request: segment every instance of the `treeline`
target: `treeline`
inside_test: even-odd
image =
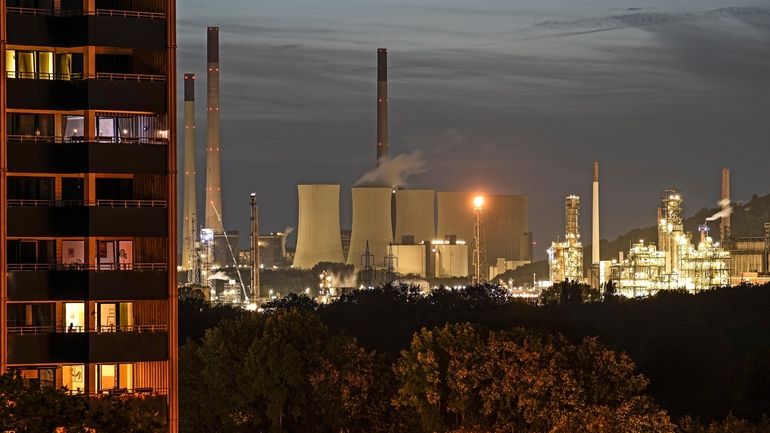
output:
[[[166,431],[165,416],[165,396],[103,396],[95,397],[70,395],[64,390],[56,389],[52,386],[40,386],[39,382],[24,380],[17,372],[8,372],[0,376],[0,432],[27,433],[71,433],[94,432],[127,433],[161,433]]]
[[[569,427],[577,429],[552,431],[664,431],[672,426],[668,416],[677,421],[681,432],[770,431],[762,416],[770,411],[770,286],[726,288],[698,294],[670,293],[643,300],[621,300],[607,295],[604,302],[585,303],[573,294],[570,302],[542,306],[513,301],[495,286],[481,286],[459,291],[437,290],[426,298],[408,289],[391,287],[354,292],[329,305],[319,306],[308,298],[293,296],[269,305],[263,314],[207,309],[202,304],[190,309],[196,313],[183,321],[198,323],[212,314],[226,321],[203,336],[202,329],[180,329],[190,341],[182,350],[182,422],[184,431],[306,431],[311,418],[320,431],[529,431]],[[521,393],[529,387],[513,380],[501,366],[533,357],[556,369],[549,377],[541,367],[532,369],[528,380],[554,380],[555,385],[536,398]],[[605,396],[571,375],[602,378],[621,368],[625,375],[619,399],[591,402],[574,396]],[[657,422],[660,429],[623,430],[621,413],[641,417],[629,426]],[[523,401],[540,403],[544,418],[521,418]],[[538,350],[517,349],[498,358],[493,358],[492,341]],[[507,401],[496,401],[487,385],[506,382]],[[596,345],[591,362],[569,357],[588,344]],[[576,390],[565,401],[549,399],[566,388]],[[457,341],[460,330],[473,342],[471,351]],[[407,359],[433,362],[411,368],[402,367]],[[197,416],[205,405],[210,425]],[[229,429],[213,429],[214,424],[230,425]],[[462,381],[452,375],[463,370]],[[593,414],[581,420],[577,414]],[[595,426],[618,426],[613,430]],[[222,411],[212,409],[221,403]]]

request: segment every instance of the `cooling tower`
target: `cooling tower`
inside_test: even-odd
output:
[[[397,190],[396,195],[396,218],[395,243],[401,243],[404,236],[412,236],[415,242],[427,241],[429,242],[435,238],[435,226],[434,222],[435,208],[435,191],[428,189],[414,189],[412,190]]]
[[[373,262],[376,267],[383,266],[388,245],[393,242],[391,216],[392,190],[388,187],[353,187],[352,192],[352,228],[350,245],[347,263],[359,268],[368,242],[370,251],[373,256]]]
[[[308,270],[320,262],[344,263],[340,233],[340,221],[339,206],[340,186],[335,184],[298,185],[298,229],[296,250],[294,259],[293,267]]]

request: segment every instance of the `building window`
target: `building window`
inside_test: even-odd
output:
[[[16,239],[7,240],[7,255],[8,264],[19,265],[51,265],[55,264],[55,244],[54,240]]]
[[[8,321],[9,328],[21,328],[20,331],[24,331],[24,328],[36,328],[41,331],[45,330],[52,331],[55,323],[55,303],[10,303],[7,305]]]
[[[8,176],[8,189],[7,194],[9,200],[54,200],[54,177],[11,176]]]
[[[64,315],[66,332],[83,332],[85,329],[85,303],[64,303]]]
[[[62,240],[62,265],[68,269],[82,269],[85,265],[85,255],[84,240]]]
[[[40,136],[49,137],[54,136],[54,116],[42,114],[30,114],[10,113],[7,115],[8,135]]]
[[[55,386],[56,369],[48,367],[25,367],[17,370],[25,381],[31,381],[39,384],[43,386]]]
[[[64,116],[63,122],[64,124],[64,137],[70,141],[81,141],[84,136],[84,116]]]
[[[71,392],[79,394],[86,391],[85,382],[85,367],[82,363],[78,365],[66,365],[62,366],[62,386]]]
[[[83,77],[83,55],[80,53],[55,53],[52,51],[32,51],[6,50],[6,77],[11,78],[56,80],[67,80]]]
[[[98,314],[99,332],[113,332],[121,330],[130,330],[133,326],[133,303],[129,302],[121,303],[98,303]]]
[[[129,240],[111,240],[109,241],[98,241],[97,246],[97,266],[99,270],[129,270],[133,269],[133,241]]]
[[[101,392],[115,390],[122,390],[129,391],[133,389],[133,364],[103,364],[97,366],[97,389]]]

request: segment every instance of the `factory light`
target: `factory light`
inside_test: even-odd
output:
[[[481,209],[483,206],[485,201],[484,196],[480,195],[474,197],[473,202],[474,208],[477,209]]]

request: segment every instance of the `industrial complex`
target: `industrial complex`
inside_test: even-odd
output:
[[[183,239],[180,270],[182,284],[201,290],[206,298],[220,302],[253,303],[260,296],[258,269],[285,269],[310,270],[322,263],[345,264],[353,269],[356,277],[335,281],[328,275],[323,281],[354,288],[395,281],[473,277],[473,281],[483,281],[532,261],[532,237],[528,227],[528,197],[521,195],[485,195],[483,208],[474,204],[474,192],[438,192],[433,189],[405,189],[398,185],[380,184],[351,187],[352,221],[350,229],[341,227],[340,202],[342,191],[340,184],[305,184],[297,186],[298,212],[296,248],[292,251],[285,245],[288,232],[259,235],[257,223],[252,224],[250,249],[241,252],[239,245],[240,233],[227,229],[222,213],[221,152],[219,133],[219,71],[218,28],[207,28],[207,126],[204,219],[196,217],[195,118],[194,74],[185,74],[185,131],[184,202]],[[387,50],[381,47],[377,52],[377,117],[376,166],[387,163],[389,156],[388,125]],[[256,221],[257,208],[252,194],[252,221]]]
[[[218,27],[207,28],[206,182],[203,218],[198,218],[195,185],[195,74],[184,74],[184,215],[180,269],[184,285],[202,290],[207,299],[251,305],[270,294],[260,290],[259,270],[312,270],[320,266],[343,265],[354,275],[341,277],[325,271],[320,277],[320,295],[328,296],[331,289],[351,289],[398,281],[424,285],[427,280],[460,279],[464,282],[500,281],[499,276],[533,262],[533,240],[529,225],[529,198],[521,194],[479,194],[469,191],[438,191],[431,187],[411,189],[384,181],[354,186],[347,192],[339,183],[297,184],[297,247],[287,247],[288,231],[260,235],[255,193],[251,198],[251,224],[249,249],[240,250],[240,232],[227,229],[222,212]],[[701,225],[697,234],[686,232],[683,221],[683,196],[673,187],[662,191],[657,217],[657,240],[635,242],[615,257],[601,257],[599,165],[596,161],[592,169],[591,252],[584,254],[580,230],[581,197],[568,194],[564,204],[565,232],[547,248],[548,284],[575,280],[600,289],[611,283],[618,294],[631,297],[652,295],[662,290],[684,289],[693,292],[744,281],[757,282],[769,280],[770,223],[764,227],[764,237],[738,238],[731,237],[729,169],[722,172],[722,211]],[[376,50],[376,168],[389,163],[387,48]],[[348,193],[352,204],[351,227],[342,227],[341,200]],[[719,220],[720,240],[711,238],[709,222]]]
[[[618,294],[629,297],[650,296],[662,290],[683,290],[695,292],[742,282],[765,282],[769,280],[768,263],[770,256],[770,223],[764,223],[764,237],[746,238],[735,238],[731,237],[730,215],[732,211],[730,195],[730,169],[722,169],[721,210],[698,226],[697,236],[687,232],[684,227],[683,197],[677,189],[667,189],[662,192],[657,213],[657,243],[641,239],[631,245],[627,252],[620,252],[617,258],[601,260],[599,248],[599,205],[598,164],[594,163],[593,188],[592,254],[590,263],[584,263],[578,220],[580,209],[580,198],[574,195],[567,196],[565,204],[566,229],[564,241],[554,241],[548,251],[550,284],[566,281],[580,281],[599,287],[611,283]],[[720,219],[720,241],[711,238],[709,222]]]

